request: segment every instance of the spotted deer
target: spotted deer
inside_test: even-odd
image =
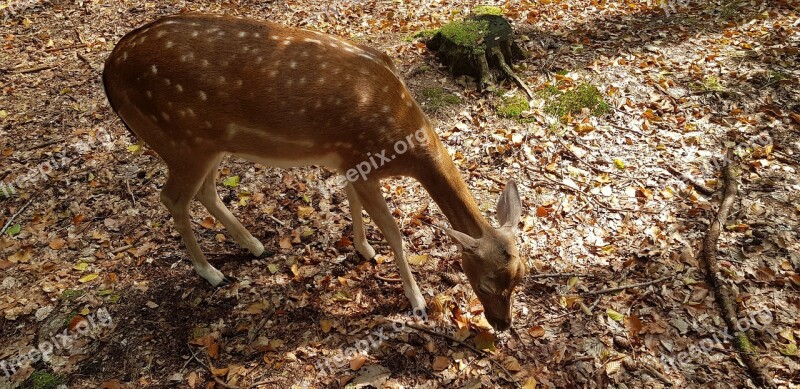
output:
[[[264,247],[221,202],[215,187],[219,163],[228,154],[268,166],[289,168],[304,165],[321,165],[347,176],[346,192],[352,217],[355,249],[365,258],[373,258],[376,252],[366,239],[362,216],[362,206],[377,225],[390,246],[403,283],[404,292],[414,309],[425,309],[426,304],[404,255],[403,237],[381,193],[379,179],[392,176],[409,176],[419,181],[446,216],[452,227],[445,230],[462,249],[462,268],[484,308],[486,318],[497,331],[510,327],[512,291],[526,273],[525,262],[520,258],[513,235],[521,214],[521,204],[515,181],[508,181],[497,205],[498,229],[491,226],[481,213],[460,174],[419,105],[414,100],[388,56],[381,51],[318,32],[247,19],[215,15],[190,14],[165,17],[132,31],[120,40],[104,65],[103,82],[111,106],[130,130],[158,154],[168,167],[168,175],[160,195],[188,251],[197,273],[215,286],[227,285],[228,279],[205,259],[191,227],[189,207],[192,198],[199,200],[239,243],[257,257],[264,253]],[[365,163],[372,166],[368,174],[350,174]],[[405,150],[395,147],[405,141]]]

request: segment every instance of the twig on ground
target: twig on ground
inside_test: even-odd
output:
[[[126,176],[125,181],[127,191],[131,198],[134,206],[136,205],[136,199],[132,191],[131,190],[129,183],[129,180]]]
[[[665,376],[653,367],[646,363],[642,365],[644,365],[644,369],[647,373],[656,378],[666,385],[669,386],[673,386],[673,383]]]
[[[376,273],[375,276],[378,279],[387,282],[398,283],[403,281],[399,278],[393,278],[385,277],[381,275]]]
[[[286,227],[285,223],[282,221],[278,219],[272,215],[268,215],[269,219],[270,218],[277,223],[283,227]]]
[[[9,218],[5,224],[0,232],[0,236],[2,236],[11,226],[16,217],[17,217],[33,202],[33,198],[31,198],[16,212]]]
[[[242,389],[241,387],[229,385],[214,375],[214,374],[210,366],[202,362],[196,355],[191,345],[187,345],[191,354],[191,358],[195,360],[199,364],[203,367],[209,372],[216,383],[224,388],[229,389]],[[210,365],[210,360],[209,363]]]
[[[638,283],[634,284],[624,285],[616,287],[582,293],[584,295],[596,295],[621,291],[626,289],[642,287],[651,285],[656,284],[675,277],[675,275],[670,275],[646,282]]]
[[[706,196],[712,196],[715,192],[714,190],[709,188],[689,175],[682,173],[673,167],[669,165],[665,165],[665,170],[676,176],[678,178],[694,187],[696,191]]]
[[[46,48],[45,52],[50,53],[59,51],[72,49],[79,48],[83,48],[88,46],[88,44],[84,43],[80,44],[77,44],[60,47],[47,49]]]
[[[720,280],[718,263],[716,259],[717,253],[717,243],[721,230],[727,219],[732,205],[736,198],[738,182],[735,176],[732,151],[728,150],[726,154],[726,163],[723,169],[723,194],[717,215],[712,219],[703,241],[703,247],[700,253],[700,262],[705,273],[706,282],[712,287],[716,301],[720,308],[720,312],[729,330],[734,333],[733,345],[747,368],[748,373],[755,384],[765,387],[774,388],[775,384],[769,376],[755,359],[752,351],[754,347],[746,332],[738,330],[738,317],[733,295],[724,283]]]
[[[55,144],[63,142],[63,140],[61,139],[55,139],[57,140],[52,140],[37,144],[25,150],[26,151],[30,151],[38,149],[49,146]]]
[[[492,355],[487,352],[478,349],[471,345],[448,334],[442,333],[421,325],[401,321],[389,320],[390,322],[403,325],[428,334],[444,338],[459,344],[469,349],[477,354],[485,356],[505,373],[513,384],[515,388],[520,388],[519,384],[501,362],[499,362],[492,358]]]
[[[527,278],[535,279],[546,278],[574,277],[591,277],[591,274],[579,273],[541,273],[539,274],[532,275]]]
[[[11,73],[20,74],[25,74],[34,73],[50,69],[53,67],[50,65],[38,65],[40,66],[29,67],[29,68],[17,69],[13,69],[9,72]]]
[[[129,245],[125,245],[111,251],[111,254],[114,255],[125,251],[135,246],[132,245],[134,244],[127,244]]]

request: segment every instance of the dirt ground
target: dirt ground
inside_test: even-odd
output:
[[[0,388],[238,387],[507,387],[724,388],[755,387],[736,352],[696,258],[719,201],[721,155],[733,149],[740,190],[720,239],[718,255],[723,281],[734,291],[742,325],[749,333],[757,359],[780,388],[800,387],[797,341],[800,331],[800,92],[798,1],[515,1],[499,4],[531,56],[516,70],[537,92],[552,86],[565,91],[583,83],[596,86],[610,108],[602,116],[580,112],[559,118],[547,115],[543,100],[537,98],[519,119],[498,115],[516,86],[503,81],[494,91],[479,92],[471,81],[451,78],[413,34],[459,18],[480,3],[460,0],[295,2],[9,1],[3,10],[0,110],[0,179],[4,185],[0,199]],[[257,18],[318,30],[379,48],[390,54],[414,95],[429,115],[487,217],[492,219],[501,184],[514,177],[520,187],[525,213],[516,237],[532,271],[517,290],[512,331],[493,334],[461,269],[458,249],[436,225],[447,221],[417,182],[401,178],[384,181],[384,194],[402,229],[416,277],[431,309],[425,317],[412,317],[388,249],[374,225],[367,230],[380,255],[365,261],[351,248],[352,228],[346,199],[330,172],[315,167],[280,170],[235,160],[224,161],[218,187],[223,200],[272,255],[253,259],[196,203],[193,226],[210,261],[237,282],[215,289],[195,273],[158,193],[167,172],[157,156],[137,144],[107,104],[100,77],[104,60],[123,34],[164,14],[210,12]],[[14,364],[36,347],[53,351],[31,363]],[[699,194],[681,173],[717,192]],[[651,282],[610,293],[602,289]],[[439,93],[458,97],[441,103]]]

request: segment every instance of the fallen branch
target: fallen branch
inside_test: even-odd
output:
[[[754,347],[746,332],[738,330],[738,315],[732,294],[725,284],[720,280],[718,263],[716,259],[717,251],[717,243],[721,230],[727,219],[732,205],[736,197],[738,184],[735,176],[733,162],[733,153],[729,150],[726,155],[725,164],[723,172],[723,194],[717,215],[713,218],[703,242],[703,247],[700,253],[700,263],[704,268],[706,281],[712,288],[716,301],[720,308],[720,312],[730,332],[734,333],[733,345],[746,367],[749,375],[756,385],[765,387],[774,388],[775,384],[754,358]]]
[[[656,284],[675,277],[675,275],[670,275],[646,282],[639,283],[626,285],[610,288],[582,293],[582,294],[587,295],[596,295],[608,293],[611,293],[628,289],[642,287],[651,285]]]
[[[519,384],[501,362],[495,361],[490,353],[480,350],[469,344],[450,335],[436,331],[430,328],[418,324],[392,320],[389,320],[390,322],[403,325],[431,335],[441,337],[459,344],[469,349],[477,354],[485,356],[505,373],[513,384],[515,388],[520,388]]]
[[[673,167],[669,165],[665,165],[665,170],[676,176],[678,178],[694,187],[696,191],[706,196],[710,196],[714,195],[715,191],[707,187],[702,183],[694,179],[694,178],[687,174],[682,173]]]
[[[32,197],[28,202],[23,205],[20,209],[9,218],[5,224],[0,232],[0,236],[2,236],[11,226],[16,217],[17,217],[32,203],[33,199]]]

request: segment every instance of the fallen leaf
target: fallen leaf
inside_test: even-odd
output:
[[[491,332],[485,331],[487,332],[482,332],[475,336],[473,340],[476,348],[480,350],[491,351],[495,351],[494,336]]]
[[[433,361],[432,365],[432,369],[435,371],[442,371],[449,367],[450,365],[450,360],[448,357],[444,356],[436,356]]]
[[[545,331],[544,327],[538,325],[531,327],[528,331],[528,332],[532,337],[537,338],[543,337],[545,335]]]
[[[321,331],[322,329],[323,333],[329,333],[332,328],[332,324],[331,320],[323,319],[320,321]]]
[[[624,315],[608,307],[607,312],[608,317],[615,321],[619,322],[623,320],[624,319]]]
[[[91,273],[93,274],[88,274],[84,276],[79,279],[79,282],[84,283],[86,283],[91,281],[95,279],[100,275],[96,273]]]
[[[357,371],[364,365],[367,360],[367,358],[363,355],[359,354],[354,357],[354,358],[350,360],[349,365],[351,370],[356,371]]]
[[[223,185],[227,187],[234,188],[238,187],[239,186],[240,178],[237,174],[236,176],[232,176],[228,177],[223,180]]]

